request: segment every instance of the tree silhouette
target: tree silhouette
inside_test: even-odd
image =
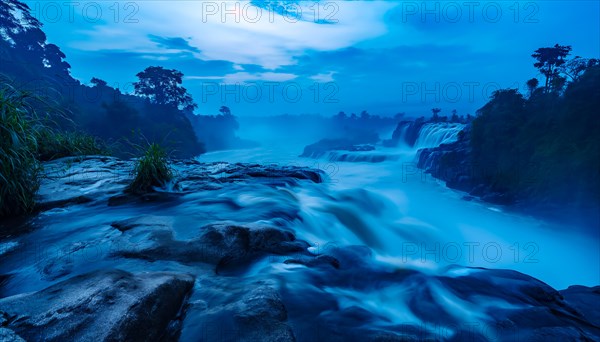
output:
[[[231,112],[230,108],[226,106],[221,106],[219,110],[220,113],[225,116],[229,116],[232,115]]]
[[[568,61],[560,67],[560,71],[568,77],[573,81],[577,81],[584,72],[588,69],[592,67],[600,65],[600,60],[593,58],[589,59],[580,57],[581,56],[576,56],[576,57]]]
[[[557,74],[552,79],[550,86],[551,91],[553,92],[560,93],[564,88],[567,82],[567,78]]]
[[[453,110],[452,111],[451,122],[456,123],[460,121],[460,119],[458,115],[457,114],[457,110],[455,109]]]
[[[341,111],[334,117],[338,120],[343,122],[344,121],[348,118],[347,114],[345,112]]]
[[[433,115],[432,116],[432,121],[434,122],[438,122],[440,118],[439,119],[439,114],[441,111],[441,109],[439,108],[434,108],[431,110]]]
[[[107,86],[107,82],[98,78],[94,77],[89,82],[95,86],[99,87],[103,87]]]
[[[186,110],[192,110],[197,107],[191,96],[183,86],[181,86],[182,82],[183,74],[179,71],[172,69],[165,69],[162,67],[153,67],[147,67],[144,71],[137,74],[139,82],[134,82],[135,94],[147,98],[153,103],[161,105],[165,105],[179,108],[182,107]]]
[[[529,80],[526,82],[528,88],[530,97],[534,94],[533,93],[537,88],[539,84],[539,80],[537,78],[533,78]]]
[[[559,70],[558,68],[565,64],[565,58],[569,55],[572,48],[571,46],[564,46],[557,44],[553,47],[538,48],[531,56],[538,61],[533,65],[546,77],[545,90],[547,93],[548,91],[553,79],[559,75]]]

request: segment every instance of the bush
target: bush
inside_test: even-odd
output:
[[[35,113],[29,103],[31,97],[24,93],[20,92],[9,86],[3,85],[0,89],[0,217],[12,216],[30,212],[35,204],[34,197],[39,187],[41,166],[35,156],[38,144],[36,137],[38,128]]]
[[[35,108],[40,108],[44,101],[25,92],[18,90],[3,81],[0,85],[0,217],[15,216],[31,212],[35,204],[35,195],[39,187],[43,169],[40,161],[49,160],[62,157],[96,154],[107,154],[107,148],[95,137],[79,132],[64,132],[50,127],[47,120],[42,120],[37,114]]]
[[[162,187],[168,182],[173,179],[173,172],[169,162],[168,156],[165,150],[160,145],[154,143],[149,144],[142,157],[137,160],[134,170],[135,177],[133,181],[126,190],[127,192],[139,194],[145,193],[153,191],[153,187]]]
[[[93,136],[82,132],[67,132],[45,128],[40,132],[39,136],[38,159],[44,161],[70,156],[101,155],[108,154],[108,148],[100,140]]]

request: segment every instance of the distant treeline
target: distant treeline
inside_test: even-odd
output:
[[[244,148],[254,147],[258,145],[256,142],[240,139],[236,134],[240,126],[236,117],[232,114],[230,108],[223,106],[219,110],[220,114],[216,115],[196,115],[191,112],[187,112],[187,117],[191,122],[195,132],[199,140],[204,142],[207,151]]]

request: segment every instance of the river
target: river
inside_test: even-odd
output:
[[[451,264],[476,267],[513,269],[533,276],[558,289],[574,284],[593,286],[600,283],[600,243],[592,227],[582,227],[575,224],[556,223],[505,210],[501,207],[474,200],[466,201],[463,193],[446,188],[443,183],[415,168],[417,148],[433,146],[448,140],[448,131],[424,130],[435,136],[418,138],[415,149],[405,146],[394,148],[378,147],[376,152],[355,152],[366,160],[373,155],[388,157],[384,162],[343,162],[332,160],[327,156],[321,159],[301,158],[302,144],[288,145],[283,142],[268,142],[256,149],[224,151],[208,153],[197,158],[201,161],[254,162],[314,167],[323,170],[329,177],[326,187],[318,186],[298,190],[296,194],[302,203],[304,220],[295,227],[299,236],[319,247],[331,243],[344,245],[353,244],[367,245],[374,250],[378,259],[404,267],[411,267],[433,272]]]

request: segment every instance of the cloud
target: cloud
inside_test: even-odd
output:
[[[188,41],[182,38],[178,37],[172,37],[172,38],[156,36],[156,35],[149,34],[148,37],[153,42],[157,43],[158,47],[169,50],[186,51],[194,52],[199,53],[200,51],[199,49],[190,45]]]
[[[309,77],[310,79],[320,83],[326,83],[333,82],[334,80],[333,75],[336,73],[332,72],[327,72],[329,73],[322,73],[314,75]]]
[[[293,80],[299,76],[293,74],[287,73],[282,73],[270,72],[258,73],[238,72],[219,76],[186,76],[185,79],[190,80],[221,80],[222,83],[227,84],[243,84],[251,82],[257,82],[261,81],[266,82],[285,82]]]
[[[384,2],[331,2],[335,6],[317,17],[327,17],[330,22],[334,17],[337,23],[324,25],[318,20],[293,20],[280,14],[256,7],[247,2],[159,1],[139,2],[138,24],[133,25],[108,21],[94,26],[81,32],[79,41],[71,42],[71,46],[78,49],[92,51],[113,50],[134,51],[149,54],[162,52],[169,53],[185,51],[195,53],[196,57],[205,60],[224,60],[239,64],[255,64],[271,70],[294,63],[294,57],[301,55],[307,50],[330,51],[347,47],[386,34],[386,27],[383,20],[386,11],[395,5]],[[311,3],[302,2],[303,10],[309,13],[316,10],[310,7]],[[164,37],[190,37],[188,39]],[[259,13],[258,19],[253,19]]]

